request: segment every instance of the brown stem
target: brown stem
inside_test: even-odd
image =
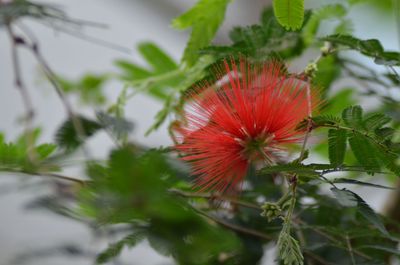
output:
[[[26,110],[26,114],[25,121],[26,125],[25,132],[26,143],[28,147],[27,150],[27,154],[30,161],[32,162],[36,161],[36,155],[34,151],[34,138],[32,125],[35,116],[35,112],[33,106],[31,98],[27,89],[25,86],[21,76],[21,71],[19,57],[17,47],[18,49],[18,45],[23,44],[24,40],[16,36],[14,32],[10,22],[6,23],[6,29],[8,33],[9,37],[11,41],[11,49],[13,66],[15,78],[15,85],[21,96],[23,104]]]
[[[81,140],[83,142],[86,134],[81,119],[78,118],[73,110],[73,108],[64,94],[62,88],[60,87],[56,76],[43,57],[39,51],[38,43],[34,42],[29,47],[37,59],[49,81],[53,86],[69,117],[78,136]],[[89,151],[82,144],[83,149],[82,149],[87,157],[89,157]]]
[[[71,182],[84,186],[91,182],[89,181],[80,179],[73,177],[62,175],[57,173],[45,172],[30,172],[18,171],[14,171],[10,170],[9,172],[26,175],[42,177],[47,177],[65,181]]]
[[[39,49],[39,45],[37,40],[36,40],[35,36],[25,29],[20,29],[26,34],[29,39],[30,43],[29,43],[20,36],[15,36],[18,40],[22,40],[18,43],[30,50],[35,57],[47,78],[55,90],[66,111],[68,116],[71,121],[78,136],[83,141],[86,134],[82,123],[80,119],[78,118],[73,110],[73,108],[64,94],[62,89],[59,84],[56,75],[50,67],[47,62],[44,58]],[[82,149],[85,155],[89,158],[89,152],[83,144]]]
[[[219,224],[220,225],[237,232],[250,235],[253,236],[263,239],[267,240],[271,240],[274,239],[270,236],[266,234],[260,232],[256,230],[250,229],[234,224],[225,221],[208,214],[205,212],[198,209],[194,208],[196,212]]]
[[[262,211],[261,207],[255,204],[247,202],[242,201],[235,198],[216,193],[191,193],[176,189],[169,189],[168,191],[183,197],[190,198],[200,198],[213,199],[217,199],[230,202],[237,205]]]

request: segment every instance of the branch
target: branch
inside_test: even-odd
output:
[[[90,181],[85,180],[63,175],[57,173],[45,172],[29,172],[14,170],[8,170],[8,172],[16,173],[26,175],[42,177],[47,177],[55,179],[60,180],[71,182],[84,186],[90,183]]]
[[[75,114],[72,106],[64,94],[63,91],[58,82],[56,75],[50,67],[40,52],[38,43],[33,35],[28,32],[24,31],[27,35],[31,43],[27,43],[22,37],[17,37],[23,41],[19,44],[22,44],[30,50],[37,60],[39,64],[47,78],[54,88],[56,92],[66,111],[68,116],[72,123],[77,134],[83,142],[86,134],[83,125],[81,121]],[[86,156],[89,157],[89,152],[83,144],[82,149]]]
[[[218,193],[191,193],[176,189],[169,189],[168,191],[183,197],[190,198],[204,198],[213,200],[214,199],[226,201],[230,202],[236,205],[242,206],[248,208],[259,210],[262,211],[261,207],[255,204],[247,202],[242,201],[235,198],[226,196]]]
[[[23,104],[26,110],[26,114],[25,121],[26,125],[25,132],[26,143],[28,147],[27,150],[28,157],[31,162],[34,162],[36,159],[36,155],[33,147],[34,145],[34,138],[32,125],[35,114],[31,98],[28,91],[23,82],[21,75],[21,71],[19,58],[17,48],[17,46],[24,43],[24,40],[15,35],[15,34],[10,23],[6,23],[6,29],[8,33],[9,37],[11,41],[12,55],[12,59],[15,78],[15,85],[21,96]]]
[[[250,235],[253,236],[263,239],[267,240],[271,240],[274,239],[270,236],[266,234],[260,232],[256,230],[250,229],[237,225],[233,224],[217,218],[206,213],[205,212],[198,209],[194,208],[195,211],[220,225],[237,232]]]

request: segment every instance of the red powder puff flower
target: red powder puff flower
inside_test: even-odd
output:
[[[316,106],[315,97],[310,92],[310,88],[307,82],[285,74],[283,69],[283,65],[277,62],[268,62],[258,65],[251,65],[242,59],[238,67],[233,61],[229,64],[226,60],[223,66],[216,71],[217,82],[212,85],[208,83],[189,96],[189,101],[182,120],[176,128],[178,143],[175,148],[183,154],[182,159],[191,163],[193,170],[193,174],[197,176],[195,186],[203,190],[213,190],[234,193],[238,191],[249,166],[251,162],[264,161],[269,164],[274,163],[283,145],[300,141],[305,132],[295,130],[296,125],[311,114],[312,109]]]

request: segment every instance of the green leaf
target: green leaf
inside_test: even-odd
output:
[[[125,136],[130,133],[133,129],[133,123],[122,118],[116,117],[103,112],[98,112],[97,111],[96,116],[102,128],[105,128],[110,130],[118,139]]]
[[[192,31],[183,56],[182,61],[186,63],[189,66],[194,65],[199,56],[199,50],[209,45],[222,22],[223,22],[226,8],[230,0],[199,0],[192,8],[172,21],[172,26],[177,29],[185,29],[191,26]]]
[[[343,35],[335,34],[337,35],[332,35],[322,38],[322,40],[331,42],[333,44],[345,46],[354,50],[358,51],[367,56],[374,58],[375,63],[378,64],[392,66],[396,66],[400,65],[400,53],[396,52],[385,51],[383,47],[380,42],[376,39],[372,39],[362,40],[349,35]]]
[[[58,82],[65,93],[69,94],[73,94],[77,95],[81,103],[84,104],[101,105],[106,102],[106,97],[104,94],[103,90],[105,83],[109,80],[109,76],[104,74],[87,74],[77,80],[69,80],[62,77],[57,77]]]
[[[314,84],[318,87],[323,89],[323,92],[326,92],[330,87],[333,82],[337,79],[340,74],[341,70],[340,67],[337,67],[338,59],[334,56],[325,56],[319,60],[317,64],[317,68],[318,70],[316,71],[315,76],[312,80],[313,84]]]
[[[30,173],[41,172],[58,171],[59,167],[52,161],[50,161],[50,156],[58,146],[49,143],[45,143],[37,145],[37,141],[41,130],[37,129],[31,132],[25,133],[20,136],[13,142],[6,142],[4,135],[0,133],[0,170],[5,171]],[[27,142],[29,138],[32,142],[30,147]],[[29,156],[31,153],[32,157]]]
[[[158,111],[155,117],[155,121],[145,133],[146,136],[150,134],[152,132],[158,129],[163,123],[167,118],[170,113],[172,113],[173,107],[173,103],[172,105],[173,99],[173,97],[171,97],[167,99],[166,100],[163,107],[160,111]]]
[[[91,136],[103,127],[98,122],[91,120],[81,116],[76,116],[74,121],[70,119],[66,120],[57,131],[55,138],[57,144],[69,151],[71,151],[79,147],[83,143],[86,138]],[[83,130],[80,133],[79,129]]]
[[[261,61],[272,58],[287,59],[299,56],[306,47],[303,42],[300,32],[288,32],[279,24],[274,16],[272,8],[265,8],[262,14],[260,24],[243,27],[235,27],[230,31],[229,36],[233,43],[231,46],[213,46],[202,49],[202,53],[212,54],[214,56],[218,58],[223,58],[231,56],[238,57],[244,55],[257,61]]]
[[[349,133],[349,143],[352,150],[357,160],[368,172],[372,172],[380,170],[380,164],[376,156],[376,153],[374,152],[376,149],[373,142],[362,134],[356,131]]]
[[[42,144],[36,147],[35,149],[37,153],[40,157],[40,159],[44,159],[50,156],[57,148],[57,146],[53,144],[45,143],[46,144]]]
[[[397,161],[399,156],[397,152],[396,153],[391,150],[387,147],[383,145],[375,145],[375,149],[373,151],[381,163],[382,164],[388,169],[394,173],[398,176],[400,176],[400,167],[397,163]]]
[[[391,118],[381,113],[374,113],[369,115],[368,115],[365,117],[363,122],[364,128],[370,131],[375,131],[373,130],[379,129],[383,126],[391,121]]]
[[[343,189],[331,188],[331,190],[340,204],[345,207],[353,207],[357,206],[357,202],[354,197],[353,193],[345,189]]]
[[[319,9],[314,11],[307,23],[305,25],[302,31],[302,35],[304,40],[307,45],[311,44],[314,40],[321,22],[324,20],[336,18],[341,18],[345,16],[347,12],[343,5],[337,4],[331,4],[333,5],[328,5],[324,6]]]
[[[263,168],[259,171],[259,174],[284,173],[291,174],[295,173],[301,176],[319,177],[320,175],[312,165],[306,165],[295,163],[289,163],[287,164],[275,165],[271,166],[267,166]],[[330,167],[332,166],[328,165],[326,166],[332,168]]]
[[[302,26],[304,18],[304,0],[273,0],[273,5],[275,16],[278,22],[284,27],[288,30],[297,30]]]
[[[139,52],[152,68],[153,69],[155,73],[163,73],[174,70],[174,69],[178,68],[178,66],[173,59],[156,45],[154,43],[150,42],[143,42],[138,45],[138,50]]]
[[[341,19],[341,22],[335,27],[334,32],[336,34],[342,34],[340,35],[348,34],[354,31],[354,25],[352,20],[350,19]]]
[[[304,263],[304,258],[299,244],[297,240],[291,236],[287,229],[283,228],[279,236],[277,244],[279,256],[285,265],[303,265]]]
[[[345,124],[353,128],[362,128],[362,109],[360,106],[356,105],[357,106],[352,106],[347,108],[343,110],[342,114],[342,118]]]
[[[142,231],[138,231],[131,234],[127,236],[121,240],[109,245],[106,250],[105,250],[98,255],[96,259],[96,264],[103,264],[113,260],[113,259],[119,255],[125,246],[132,247],[144,239],[144,235]]]
[[[214,58],[205,54],[204,56],[200,57],[194,66],[180,70],[180,74],[181,76],[180,81],[174,88],[175,90],[180,92],[184,91],[190,87],[196,82],[202,79],[206,75],[205,68],[214,62]],[[170,95],[166,96],[163,107],[156,115],[154,123],[150,127],[145,134],[147,135],[161,126],[169,115],[175,112],[179,112],[180,108],[179,107],[181,103],[180,101],[176,99],[176,93],[171,93]]]
[[[361,181],[355,179],[341,178],[337,178],[331,181],[334,183],[352,184],[357,185],[366,186],[379,188],[386,189],[394,190],[395,188],[390,187],[377,184]]]
[[[138,91],[147,93],[152,96],[160,100],[165,100],[180,82],[185,77],[179,69],[177,65],[170,56],[154,43],[148,42],[143,42],[138,45],[138,50],[147,63],[149,68],[142,67],[132,62],[125,60],[117,60],[115,63],[117,67],[121,70],[121,78],[128,82],[128,85],[135,87]]]
[[[376,129],[375,132],[376,135],[383,140],[390,140],[393,136],[395,132],[396,131],[392,128],[387,127],[383,127],[383,128]]]
[[[344,189],[331,188],[331,190],[335,196],[338,200],[340,204],[346,207],[353,207],[357,206],[358,211],[363,217],[377,228],[383,235],[389,236],[389,233],[387,231],[380,218],[366,202],[358,195],[350,190]]]
[[[191,205],[185,200],[167,191],[178,181],[174,167],[171,162],[171,158],[164,155],[163,151],[157,150],[144,151],[134,145],[127,145],[111,152],[108,162],[101,165],[92,163],[88,165],[87,172],[91,180],[90,184],[82,188],[81,199],[82,209],[99,224],[123,224],[126,228],[132,227],[134,234],[139,227],[151,246],[164,253],[168,253],[180,264],[191,265],[212,264],[220,252],[229,253],[240,250],[241,246],[237,236],[229,231],[222,229],[207,221],[203,217],[193,210]],[[138,241],[135,234],[133,238],[127,238],[128,242],[118,242],[110,247],[102,257],[108,258],[118,254],[122,247]]]
[[[353,97],[355,89],[351,88],[347,88],[338,92],[329,98],[329,102],[328,100],[327,105],[323,110],[324,115],[341,115],[342,112],[347,106],[354,105],[355,101],[354,102]],[[339,118],[337,123],[341,123]]]
[[[342,165],[344,160],[346,149],[347,131],[346,131],[342,129],[330,129],[328,133],[329,158],[330,162],[333,166],[338,166]]]

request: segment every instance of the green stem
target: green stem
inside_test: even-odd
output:
[[[127,100],[131,99],[134,96],[139,92],[143,92],[145,90],[150,86],[155,83],[168,80],[172,78],[178,77],[178,76],[182,74],[182,70],[179,67],[178,69],[162,74],[148,78],[143,80],[139,80],[131,82],[127,82],[127,86],[136,87],[136,90],[132,93],[127,96]]]

